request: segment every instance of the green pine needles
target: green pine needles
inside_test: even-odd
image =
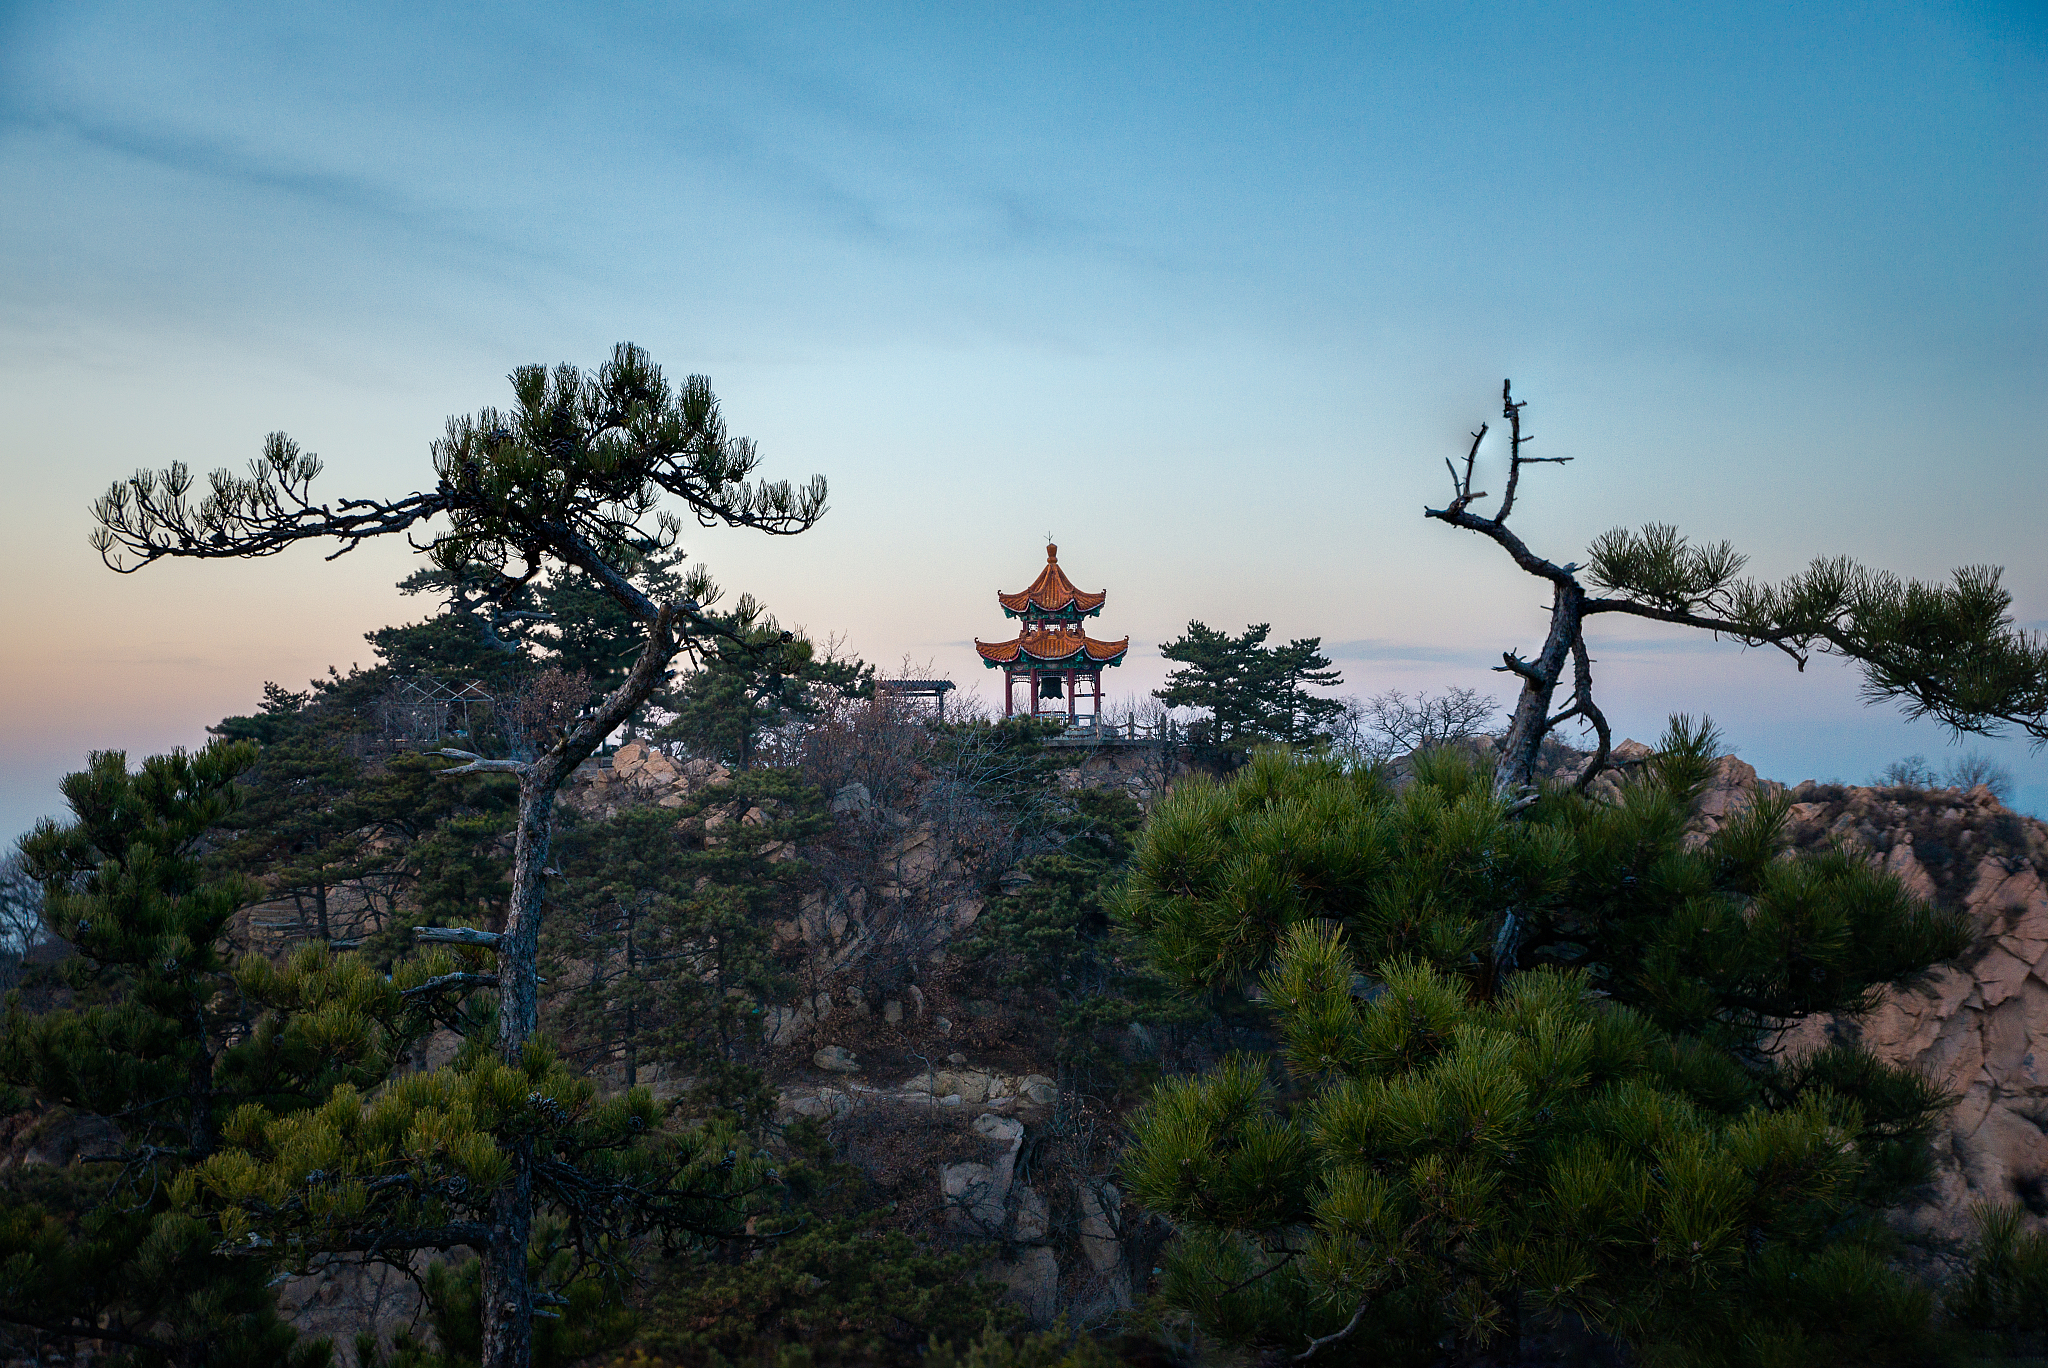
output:
[[[1486,777],[1452,754],[1422,757],[1415,781],[1398,793],[1379,772],[1267,752],[1230,784],[1184,787],[1160,806],[1135,858],[1125,915],[1186,989],[1251,990],[1273,1013],[1277,1062],[1241,1054],[1207,1077],[1164,1086],[1140,1119],[1125,1173],[1137,1197],[1179,1224],[1162,1291],[1215,1335],[1320,1363],[1486,1363],[1505,1355],[1582,1354],[1619,1340],[1645,1365],[1920,1362],[1934,1343],[1934,1296],[1889,1271],[1879,1211],[1924,1176],[1928,1133],[1947,1101],[1925,1081],[1840,1044],[1792,1064],[1771,1055],[1777,1027],[1812,1012],[1849,1011],[1967,945],[1966,928],[1903,894],[1889,877],[1844,857],[1781,858],[1782,802],[1764,799],[1708,839],[1687,835],[1687,821],[1712,772],[1713,731],[1677,718],[1660,754],[1614,807],[1560,792],[1511,817]]]
[[[639,1237],[656,1232],[678,1241],[736,1233],[749,1213],[748,1197],[771,1188],[773,1165],[724,1121],[674,1135],[665,1131],[663,1111],[643,1088],[600,1098],[595,1083],[570,1074],[544,1041],[536,1039],[519,1065],[507,1065],[474,1043],[451,1068],[397,1077],[371,1095],[340,1086],[321,1107],[280,1117],[249,1106],[231,1116],[223,1134],[231,1146],[180,1178],[171,1191],[174,1203],[211,1210],[226,1248],[243,1244],[297,1267],[324,1253],[360,1254],[484,1244],[492,1202],[515,1177],[513,1151],[539,1156],[532,1165],[534,1192],[574,1227],[581,1258],[568,1283],[587,1276],[623,1277],[612,1256]]]
[[[238,877],[214,878],[201,857],[207,833],[234,814],[238,779],[256,758],[250,743],[217,742],[198,752],[152,757],[132,772],[120,752],[98,752],[61,786],[76,819],[63,825],[47,820],[21,842],[26,866],[45,885],[45,920],[78,951],[62,968],[70,1005],[36,1015],[12,1000],[0,1036],[0,1076],[41,1104],[106,1117],[117,1127],[73,1169],[39,1186],[16,1174],[0,1193],[0,1320],[52,1347],[92,1340],[119,1346],[138,1365],[297,1365],[325,1362],[323,1345],[296,1345],[265,1285],[272,1269],[219,1253],[220,1231],[205,1212],[177,1199],[197,1167],[220,1160],[232,1116],[288,1116],[343,1090],[380,1083],[432,1022],[368,966],[308,949],[285,964],[231,954],[227,932],[254,887]]]
[[[277,1315],[272,1281],[338,1258],[406,1264],[416,1252],[489,1248],[509,1199],[545,1217],[524,1247],[545,1321],[557,1306],[576,1316],[578,1334],[619,1321],[630,1262],[648,1239],[674,1250],[784,1228],[779,1168],[726,1116],[680,1125],[641,1088],[604,1096],[537,1035],[509,1062],[490,1046],[489,953],[469,946],[430,945],[379,971],[367,957],[310,942],[281,959],[233,952],[234,917],[262,895],[254,882],[210,865],[205,845],[232,825],[255,745],[221,740],[196,753],[152,757],[133,771],[119,752],[101,752],[62,785],[75,820],[43,823],[21,843],[26,866],[44,884],[48,926],[77,950],[60,970],[69,1004],[33,1014],[17,996],[0,1027],[0,1079],[44,1107],[62,1107],[113,1123],[78,1166],[56,1175],[0,1174],[0,1320],[31,1345],[117,1344],[137,1365],[315,1368],[329,1357],[324,1342],[300,1343]],[[447,1284],[438,1313],[456,1331],[482,1333],[474,1270]],[[476,1029],[447,1067],[413,1071],[415,1048],[438,1024]]]

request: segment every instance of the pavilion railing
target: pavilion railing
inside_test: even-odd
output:
[[[1169,717],[1153,722],[1143,722],[1133,719],[1122,722],[1081,715],[1069,719],[1063,709],[1041,709],[1038,714],[1040,720],[1066,722],[1065,730],[1059,739],[1136,743],[1142,742],[1177,744],[1182,738],[1182,728]]]

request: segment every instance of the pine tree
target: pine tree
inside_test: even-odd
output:
[[[493,599],[471,581],[489,582],[488,572],[433,567],[408,573],[396,586],[403,596],[438,595],[442,600],[441,611],[418,622],[378,628],[364,635],[379,660],[380,683],[395,677],[426,675],[446,681],[486,681],[500,684],[533,662],[529,642],[514,628],[538,615],[530,589]]]
[[[596,576],[572,564],[556,570],[534,589],[535,626],[528,635],[534,649],[548,664],[586,677],[599,692],[609,692],[623,681],[638,653],[639,623]],[[647,599],[659,603],[695,596],[705,608],[716,600],[701,571],[693,575],[680,569],[684,554],[675,547],[645,552],[628,543],[607,548],[606,559]]]
[[[1776,1026],[1819,1012],[1850,1012],[1969,943],[1967,927],[1908,896],[1891,877],[1842,855],[1781,858],[1785,802],[1765,797],[1703,842],[1687,837],[1687,820],[1713,769],[1714,733],[1677,719],[1656,760],[1613,807],[1555,791],[1513,816],[1483,775],[1449,752],[1420,758],[1414,783],[1396,793],[1378,771],[1265,752],[1227,785],[1184,785],[1160,805],[1135,857],[1128,909],[1162,969],[1190,990],[1254,990],[1274,1019],[1278,1058],[1242,1055],[1209,1076],[1163,1086],[1138,1123],[1125,1171],[1138,1198],[1180,1226],[1163,1291],[1220,1336],[1318,1362],[1476,1364],[1539,1349],[1545,1336],[1608,1335],[1655,1364],[1914,1363],[1930,1352],[1932,1296],[1888,1271],[1879,1211],[1927,1174],[1929,1131],[1947,1100],[1922,1079],[1842,1044],[1790,1063],[1768,1053]]]
[[[500,789],[497,796],[505,801],[493,809],[453,814],[433,828],[412,853],[411,861],[419,870],[410,905],[421,926],[462,925],[475,921],[492,930],[504,926],[511,893],[512,800],[517,796]]]
[[[1182,663],[1154,695],[1169,706],[1207,709],[1211,743],[1232,764],[1253,744],[1265,740],[1304,744],[1316,740],[1344,711],[1344,703],[1312,693],[1309,686],[1326,687],[1341,683],[1341,675],[1320,652],[1320,638],[1297,639],[1280,646],[1267,646],[1270,624],[1253,624],[1236,637],[1191,620],[1185,635],[1160,647],[1163,658]]]
[[[1982,565],[1958,569],[1947,585],[1907,581],[1841,557],[1817,559],[1805,570],[1775,585],[1741,577],[1748,559],[1727,542],[1697,544],[1669,523],[1613,529],[1593,541],[1586,563],[1555,563],[1533,550],[1510,525],[1526,466],[1570,462],[1571,456],[1533,457],[1524,450],[1535,437],[1523,430],[1523,408],[1504,380],[1501,399],[1509,468],[1491,513],[1480,512],[1490,493],[1475,487],[1477,460],[1489,426],[1476,430],[1461,469],[1449,463],[1454,498],[1424,516],[1486,537],[1506,551],[1522,571],[1551,585],[1551,619],[1542,647],[1532,659],[1507,651],[1498,669],[1522,680],[1494,779],[1501,793],[1532,798],[1544,739],[1566,722],[1577,721],[1597,738],[1594,759],[1581,773],[1581,788],[1591,783],[1608,763],[1611,731],[1596,700],[1585,630],[1589,619],[1616,614],[1702,630],[1751,646],[1769,646],[1803,668],[1814,655],[1840,655],[1859,667],[1868,701],[1900,700],[1911,717],[1932,717],[1955,732],[1994,735],[2014,727],[2038,744],[2048,743],[2048,636],[2015,627],[1999,569]],[[1551,710],[1568,665],[1573,675],[1568,702]]]
[[[1267,706],[1258,693],[1265,672],[1259,666],[1271,624],[1253,624],[1237,637],[1191,620],[1184,636],[1161,646],[1161,656],[1182,666],[1168,673],[1166,685],[1154,694],[1168,706],[1207,710],[1214,742],[1225,748],[1241,748],[1246,741],[1266,736]]]
[[[1342,683],[1342,675],[1321,652],[1319,637],[1294,640],[1272,649],[1265,671],[1271,682],[1268,690],[1277,738],[1294,745],[1327,740],[1328,727],[1346,710],[1343,701],[1311,693],[1309,687],[1328,688]]]
[[[256,763],[242,777],[237,810],[222,823],[236,837],[215,854],[217,864],[258,881],[272,901],[292,904],[299,934],[326,941],[360,932],[353,915],[343,924],[342,890],[361,874],[360,863],[369,852],[363,833],[367,825],[355,799],[362,780],[361,765],[331,740],[303,733],[270,741],[261,748]]]
[[[633,1342],[657,1364],[686,1368],[723,1368],[730,1364],[802,1364],[825,1368],[915,1368],[934,1341],[965,1340],[988,1327],[1014,1324],[1018,1312],[1000,1301],[1000,1285],[973,1276],[977,1260],[971,1252],[942,1253],[920,1245],[901,1231],[878,1230],[872,1213],[868,1217],[808,1218],[802,1228],[754,1257],[670,1262],[655,1273],[648,1312]]]
[[[550,1009],[552,1026],[591,1069],[616,1059],[627,1087],[640,1084],[642,1063],[658,1061],[673,1073],[694,1078],[692,1110],[722,1109],[756,1121],[773,1107],[754,1058],[760,1030],[760,1003],[790,996],[772,956],[771,921],[790,916],[810,871],[794,850],[826,825],[821,795],[785,771],[757,769],[700,790],[679,807],[638,806],[601,820],[584,819],[565,828],[560,844],[563,892],[543,945],[559,971]]]
[[[297,934],[333,941],[345,949],[366,942],[373,962],[383,972],[412,948],[412,928],[481,921],[492,930],[503,926],[509,893],[517,782],[505,774],[450,776],[448,759],[402,751],[370,765],[356,759],[346,745],[361,723],[356,696],[371,672],[358,672],[337,686],[318,680],[298,694],[266,682],[262,710],[254,716],[225,718],[211,733],[259,742],[258,760],[238,779],[238,802],[207,856],[213,869],[247,875],[276,900],[291,900],[297,909]]]
[[[425,675],[445,683],[469,681],[484,684],[502,703],[511,703],[536,676],[552,668],[586,680],[597,693],[609,693],[621,684],[641,649],[642,623],[606,589],[604,580],[574,564],[549,566],[524,584],[504,585],[487,563],[415,570],[397,585],[402,595],[439,595],[442,610],[420,622],[381,628],[366,634],[381,663],[351,683],[350,693],[377,692],[397,679]],[[599,537],[595,548],[632,591],[655,603],[693,598],[706,608],[719,597],[702,568],[680,572],[683,553],[674,546],[649,550],[630,539]],[[473,738],[473,744],[503,739],[503,718],[491,717],[489,737]]]
[[[276,554],[302,541],[334,541],[344,551],[371,537],[407,532],[443,518],[429,546],[436,568],[452,576],[482,575],[477,590],[492,603],[492,628],[522,619],[532,583],[550,569],[579,569],[616,602],[640,633],[640,648],[617,686],[530,760],[450,752],[467,763],[455,773],[503,772],[519,777],[519,804],[505,929],[474,936],[496,956],[495,972],[458,981],[458,986],[495,989],[500,1082],[553,1077],[534,1052],[539,1015],[535,963],[556,797],[573,771],[655,694],[677,654],[728,634],[702,612],[709,577],[693,573],[681,596],[657,602],[632,582],[636,561],[674,548],[682,519],[662,503],[671,496],[695,518],[786,536],[808,529],[823,514],[827,488],[820,477],[802,487],[750,479],[760,459],[751,440],[730,436],[707,379],[698,375],[674,387],[643,350],[623,344],[594,372],[526,365],[512,373],[513,408],[455,417],[433,449],[435,487],[400,498],[315,503],[311,490],[322,463],[281,433],[272,434],[247,476],[216,470],[206,495],[194,500],[192,474],[182,463],[119,481],[96,503],[94,545],[110,568],[128,572],[165,558],[247,558]],[[483,1236],[483,1361],[488,1368],[525,1368],[530,1360],[534,1292],[528,1280],[528,1246],[547,1136],[512,1127],[503,1175],[495,1167]],[[623,1197],[632,1184],[602,1183],[595,1190]],[[606,1224],[593,1216],[575,1228],[599,1233]]]
[[[308,706],[314,696],[314,689],[296,693],[287,690],[273,681],[266,681],[262,687],[263,701],[257,714],[247,716],[230,716],[208,730],[211,735],[230,740],[250,740],[262,745],[302,734],[310,717]]]
[[[1972,1211],[1980,1226],[1980,1238],[1965,1271],[1947,1290],[1943,1308],[1949,1320],[1986,1360],[2037,1361],[2048,1348],[2048,1234],[2026,1228],[2024,1208],[1981,1206]]]
[[[264,1261],[223,1256],[217,1228],[175,1195],[221,1147],[237,1116],[286,1116],[324,1102],[334,1089],[378,1084],[428,1024],[392,985],[362,965],[310,946],[283,964],[229,957],[230,920],[255,892],[244,879],[212,875],[202,853],[207,834],[234,815],[238,779],[256,758],[252,744],[218,741],[199,752],[152,757],[131,772],[120,752],[98,752],[61,786],[75,818],[65,825],[47,819],[20,843],[26,867],[43,884],[48,928],[76,951],[63,967],[73,1005],[34,1016],[11,1002],[0,1042],[0,1074],[35,1101],[112,1119],[123,1141],[36,1201],[18,1192],[0,1219],[0,1319],[71,1342],[101,1340],[121,1346],[142,1364],[314,1364],[326,1358],[323,1346],[293,1347],[293,1333],[276,1318]]]
[[[749,595],[742,595],[732,611],[719,616],[730,635],[708,648],[700,668],[686,676],[665,701],[676,717],[658,733],[661,739],[681,742],[691,753],[714,758],[743,771],[761,762],[761,738],[782,728],[805,723],[822,715],[830,700],[851,698],[872,692],[874,669],[857,660],[841,660],[829,651],[821,655],[816,644],[803,634],[787,631]]]
[[[989,899],[970,936],[957,944],[960,953],[986,961],[996,982],[1033,995],[1051,1009],[1041,1020],[1052,1029],[1047,1044],[1063,1066],[1096,1074],[1115,1069],[1119,1036],[1133,1025],[1185,1024],[1204,1015],[1177,994],[1137,951],[1112,917],[1112,903],[1126,873],[1144,818],[1137,801],[1121,789],[1087,787],[1072,791],[1047,836],[1055,848],[1021,862],[1029,882]]]

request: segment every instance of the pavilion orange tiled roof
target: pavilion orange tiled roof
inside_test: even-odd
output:
[[[1095,640],[1078,627],[1055,626],[1021,633],[1016,639],[992,643],[974,641],[976,651],[989,666],[1012,664],[1022,658],[1038,664],[1088,663],[1113,665],[1119,662],[1128,649],[1129,637],[1114,641]]]
[[[1106,601],[1106,592],[1086,593],[1078,590],[1057,564],[1057,545],[1047,545],[1047,566],[1026,590],[1015,594],[998,593],[999,602],[1008,614],[1019,617],[1034,608],[1041,612],[1057,613],[1071,610],[1080,616],[1098,612]]]

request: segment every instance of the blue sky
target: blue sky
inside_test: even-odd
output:
[[[905,659],[984,683],[965,642],[1003,630],[991,596],[1032,576],[1050,530],[1077,579],[1112,592],[1102,624],[1136,646],[1113,690],[1157,685],[1156,647],[1191,618],[1337,642],[1348,693],[1463,683],[1507,693],[1485,663],[1541,634],[1541,593],[1489,548],[1419,516],[1510,375],[1546,452],[1575,462],[1542,472],[1517,522],[1540,547],[1569,559],[1606,526],[1660,519],[1739,544],[1772,577],[1838,552],[1923,578],[1975,561],[2005,565],[2021,620],[2048,626],[2045,306],[2048,302],[2048,23],[2038,5],[1305,6],[214,6],[0,4],[0,453],[13,495],[1,506],[0,830],[54,808],[54,779],[99,745],[160,750],[255,702],[259,686],[367,658],[361,632],[418,611],[389,587],[408,568],[403,547],[108,575],[85,548],[87,500],[140,463],[240,464],[278,427],[323,453],[333,493],[414,488],[444,415],[502,400],[504,372],[527,360],[596,362],[621,338],[642,342],[675,372],[704,371],[778,473],[831,477],[834,512],[795,542],[708,533],[692,545],[725,581],[885,665]],[[1650,630],[1602,631],[1601,680],[1618,726],[1647,738],[1670,710],[1710,711],[1766,775],[1860,779],[1899,754],[1954,755],[1939,729],[1857,704],[1854,675]],[[2024,805],[2048,812],[2048,756],[1980,742],[2021,777]]]

